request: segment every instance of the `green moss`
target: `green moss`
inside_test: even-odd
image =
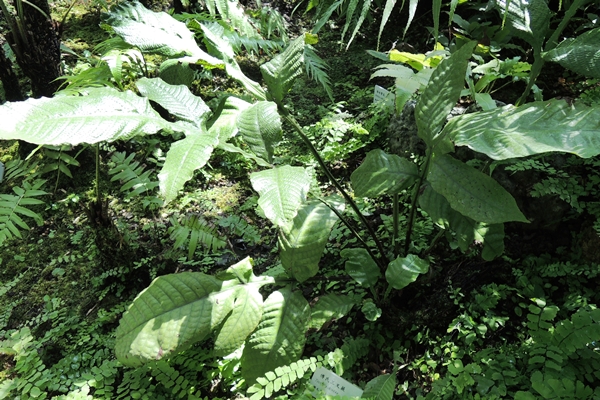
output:
[[[19,146],[18,141],[14,140],[4,141],[0,142],[0,162],[5,163],[15,158],[18,154]]]
[[[76,6],[71,11],[67,20],[64,25],[63,30],[64,44],[73,50],[78,53],[84,50],[90,50],[99,43],[107,39],[110,35],[100,27],[100,14],[96,12],[91,12],[81,7]]]

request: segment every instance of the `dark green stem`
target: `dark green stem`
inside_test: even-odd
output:
[[[423,252],[418,256],[422,258],[423,258],[429,254],[431,252],[438,241],[443,235],[445,233],[445,229],[440,229],[440,230],[436,235],[432,241],[429,247]]]
[[[575,0],[566,12],[559,25],[547,42],[544,50],[547,51],[551,50],[556,47],[558,43],[558,39],[560,35],[567,26],[572,18],[582,6],[591,1],[589,0]]]
[[[541,50],[534,50],[534,62],[532,66],[531,71],[529,75],[529,81],[527,86],[525,90],[521,96],[516,103],[516,106],[523,104],[526,100],[541,71],[544,64],[545,63],[541,55]]]
[[[399,229],[399,194],[393,194],[393,232],[392,243],[394,251],[394,258],[398,258],[400,250]]]
[[[100,186],[99,179],[100,181],[99,167],[100,163],[99,154],[99,143],[97,143],[95,147],[96,169],[96,198],[97,204],[100,204],[101,200],[100,195]]]
[[[374,241],[378,249],[381,256],[375,259],[381,269],[385,269],[389,261],[387,258],[383,245],[378,238],[376,233],[359,209],[357,205],[341,185],[335,178],[308,137],[304,133],[302,129],[293,116],[292,117],[284,107],[279,106],[279,110],[284,119],[290,123],[294,130],[308,147],[329,180],[343,196],[345,200],[351,207],[355,213],[367,230]]]
[[[404,253],[404,257],[408,254],[410,247],[410,243],[414,222],[417,209],[417,203],[421,188],[429,169],[429,165],[432,157],[432,153],[431,149],[427,149],[426,158],[423,164],[422,170],[416,185],[415,185],[413,193],[407,226],[407,231],[405,240]]]
[[[359,233],[345,217],[334,207],[327,203],[324,199],[319,198],[317,199],[324,204],[334,212],[342,222],[351,232],[353,234],[366,250],[370,256],[373,260],[377,260],[377,258],[370,248],[366,242]]]
[[[575,0],[566,12],[559,25],[553,33],[546,43],[544,50],[548,51],[556,47],[558,43],[558,38],[567,26],[571,19],[582,6],[589,2],[589,0]],[[534,62],[531,70],[528,84],[526,89],[515,105],[519,106],[524,103],[528,95],[541,71],[544,61],[541,55],[542,51],[541,47],[537,49],[534,48]]]

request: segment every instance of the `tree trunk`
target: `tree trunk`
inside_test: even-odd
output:
[[[30,47],[23,52],[25,59],[21,66],[26,74],[31,79],[32,85],[32,95],[37,98],[42,96],[51,97],[58,89],[61,83],[55,80],[62,75],[61,71],[60,36],[53,21],[49,19],[36,9],[25,4],[24,8],[25,20],[28,32],[30,35]],[[28,0],[45,12],[47,16],[50,16],[50,8],[47,0]]]
[[[0,47],[0,80],[2,83],[5,95],[6,101],[21,101],[25,99],[23,94],[19,83],[18,78],[13,70],[11,61],[7,58],[1,46]]]
[[[24,21],[26,41],[14,39],[19,32],[11,32],[7,37],[16,56],[17,62],[26,76],[31,80],[32,96],[37,98],[42,96],[51,97],[61,84],[55,79],[61,76],[60,59],[60,41],[59,34],[54,23],[50,18],[50,8],[47,0],[30,0],[23,4],[23,15],[15,17]],[[29,4],[35,5],[38,9]]]

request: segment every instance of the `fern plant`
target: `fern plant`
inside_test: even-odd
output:
[[[145,194],[151,193],[159,186],[159,182],[151,179],[152,170],[145,170],[145,166],[134,160],[135,153],[131,153],[128,157],[124,152],[116,152],[111,157],[111,162],[115,164],[108,172],[111,176],[111,181],[119,181],[122,185],[119,191],[124,192],[127,198],[131,198]],[[153,203],[161,206],[162,202],[154,196],[146,196],[143,203],[145,208]]]
[[[278,392],[285,389],[301,380],[306,380],[305,375],[314,373],[319,367],[327,366],[334,369],[339,364],[344,356],[342,352],[339,350],[335,352],[331,352],[324,356],[318,356],[299,360],[288,365],[276,368],[275,370],[267,372],[264,376],[257,378],[255,384],[248,388],[247,392],[250,396],[250,400],[260,400],[264,398],[271,398]]]
[[[76,158],[67,153],[67,152],[72,150],[71,146],[67,145],[57,146],[47,146],[43,146],[43,153],[47,160],[44,164],[44,166],[38,173],[42,175],[56,170],[56,179],[54,191],[56,193],[58,186],[61,173],[72,179],[73,177],[69,166],[74,166],[79,167],[80,165]]]
[[[226,247],[226,241],[220,237],[215,227],[211,225],[199,215],[193,214],[178,218],[173,215],[170,220],[172,225],[169,229],[170,237],[174,242],[174,247],[177,248],[183,247],[187,242],[188,253],[187,260],[193,260],[195,251],[199,245],[209,252],[215,252]]]
[[[179,132],[186,136],[172,144],[159,175],[159,188],[167,203],[175,199],[196,170],[206,165],[215,147],[244,154],[258,166],[250,175],[251,186],[258,194],[258,208],[277,230],[281,262],[286,278],[254,274],[252,259],[244,259],[216,276],[191,272],[160,276],[136,298],[121,320],[116,336],[115,353],[121,363],[134,367],[170,357],[193,344],[214,335],[215,356],[224,356],[244,346],[240,362],[243,377],[250,386],[270,371],[297,361],[302,356],[307,332],[319,306],[311,304],[296,287],[319,274],[321,257],[333,226],[340,219],[356,237],[361,248],[347,249],[349,270],[369,269],[375,271],[372,285],[381,285],[381,291],[373,289],[374,299],[366,299],[362,308],[377,312],[377,295],[404,288],[429,270],[429,260],[415,253],[411,238],[418,205],[443,229],[452,229],[462,237],[461,245],[468,246],[475,241],[484,243],[483,257],[489,260],[503,253],[503,222],[527,222],[511,195],[488,175],[450,156],[455,145],[468,146],[495,159],[522,157],[549,151],[572,152],[586,158],[600,153],[594,134],[597,109],[580,106],[568,107],[555,100],[461,116],[446,123],[447,115],[460,97],[469,60],[476,43],[467,42],[436,67],[415,108],[419,136],[428,149],[419,163],[378,150],[371,151],[349,179],[353,194],[332,175],[319,152],[285,106],[285,97],[303,71],[305,48],[312,38],[306,34],[291,41],[285,50],[260,67],[266,88],[244,75],[236,61],[233,47],[212,26],[200,24],[210,55],[199,48],[190,29],[163,13],[151,13],[135,2],[121,4],[104,19],[114,33],[144,51],[163,54],[175,60],[221,68],[242,85],[255,102],[228,96],[214,111],[182,85],[171,85],[158,78],[137,80],[136,85],[141,95],[104,88],[90,88],[83,96],[60,96],[50,99],[35,99],[0,107],[0,118],[9,122],[0,126],[0,138],[27,140],[38,144],[93,143],[125,139],[144,134]],[[403,252],[399,244],[397,206],[393,218],[396,233],[390,243],[384,243],[353,199],[391,196],[396,206],[400,194],[409,189],[411,193]],[[279,164],[275,150],[282,140],[282,125],[284,121],[304,141],[327,178],[341,196],[320,197],[311,190],[313,170],[305,166]],[[214,248],[216,235],[202,236],[206,225],[196,216],[173,222],[180,244],[207,242]],[[385,394],[381,398],[390,398],[396,381],[393,374],[380,376],[365,392]],[[354,305],[354,299],[346,299],[342,307],[329,310],[324,320],[340,317]],[[153,100],[167,110],[175,121],[166,121],[149,106]],[[347,205],[365,230],[364,235],[342,214]],[[247,147],[241,148],[228,141],[236,135]],[[47,118],[57,110],[62,118]],[[275,286],[271,292],[261,290],[264,286]],[[135,28],[143,25],[145,37]]]
[[[33,182],[23,181],[22,186],[14,186],[12,190],[14,194],[0,194],[0,246],[6,241],[14,237],[21,238],[21,231],[30,229],[29,225],[23,220],[22,216],[33,219],[39,227],[43,224],[43,217],[28,207],[44,204],[38,197],[48,194],[41,189],[46,181],[38,179]]]

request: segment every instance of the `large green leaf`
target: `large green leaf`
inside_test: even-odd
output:
[[[420,258],[415,255],[410,254],[405,257],[399,257],[389,263],[388,267],[385,274],[387,282],[394,288],[400,290],[407,286],[416,280],[420,274],[428,273],[429,267],[429,262]]]
[[[109,25],[116,34],[122,37],[124,41],[146,53],[155,53],[169,57],[190,56],[204,61],[213,65],[222,64],[222,61],[207,54],[199,48],[194,38],[194,34],[188,29],[184,23],[178,21],[166,13],[150,11],[137,1],[123,2],[113,8],[111,12],[103,15],[103,23]]]
[[[244,299],[236,300],[244,293],[252,294],[257,292],[261,286],[275,282],[271,277],[258,278],[252,275],[246,283],[236,278],[224,281],[202,273],[185,272],[162,276],[154,280],[150,286],[139,294],[122,318],[116,332],[115,353],[120,362],[128,366],[138,366],[148,362],[170,356],[194,343],[204,339],[210,332],[218,328],[223,321],[233,315],[240,324],[227,324],[229,329],[241,331],[226,335],[222,327],[219,336],[228,336],[229,340],[221,342],[228,344],[238,341],[243,332],[249,333],[249,327],[256,316],[249,313],[260,313],[259,307],[246,307],[246,318],[239,319],[239,312],[232,312]],[[250,258],[246,258],[227,270],[246,270],[251,264]]]
[[[571,153],[587,158],[600,154],[600,138],[599,134],[600,106],[590,107],[577,103],[571,106],[562,100],[551,100],[544,102],[535,102],[519,107],[507,106],[493,110],[453,118],[444,129],[444,133],[459,146],[467,146],[476,151],[483,153],[496,160],[521,157],[552,151]]]
[[[246,101],[234,96],[229,96],[219,104],[219,106],[215,112],[215,118],[209,125],[209,133],[216,133],[220,143],[224,143],[238,133],[237,118],[242,111],[251,106],[251,104]]]
[[[381,275],[381,271],[375,262],[364,248],[352,248],[350,249],[343,249],[339,254],[348,261],[345,262],[345,270],[352,278],[362,286],[367,287],[373,287]]]
[[[141,94],[151,100],[156,102],[166,109],[171,114],[183,120],[194,123],[197,126],[201,126],[201,121],[205,120],[210,111],[210,109],[200,97],[193,95],[187,87],[183,85],[171,85],[159,78],[147,79],[149,78],[142,78],[135,83]]]
[[[584,76],[595,78],[600,78],[600,28],[595,28],[584,33],[575,38],[570,38],[563,41],[555,48],[543,54],[544,60],[556,62],[564,67]]]
[[[472,245],[474,240],[483,243],[482,257],[489,261],[502,254],[504,250],[504,231],[503,224],[488,224],[476,221],[466,216],[451,208],[450,204],[445,197],[434,191],[430,185],[426,185],[419,199],[420,206],[430,217],[437,225],[445,229],[449,229],[455,232],[458,246],[464,252]]]
[[[453,209],[477,221],[492,224],[512,221],[529,222],[518,208],[514,199],[509,193],[492,178],[469,166],[447,155],[435,157],[427,179],[435,191],[445,197]]]
[[[260,67],[262,75],[269,89],[269,93],[277,104],[281,105],[284,97],[291,88],[296,78],[301,75],[303,70],[302,66],[305,42],[304,35],[302,35],[290,43],[282,53],[276,56],[269,62],[264,64]]]
[[[351,175],[351,181],[355,196],[360,197],[377,197],[384,194],[395,194],[411,186],[418,177],[418,168],[414,163],[404,158],[391,154],[387,154],[378,148],[369,152],[363,162]]]
[[[257,328],[247,340],[241,359],[242,375],[245,379],[247,384],[251,386],[257,378],[270,371],[298,360],[302,353],[306,339],[305,334],[310,316],[310,306],[300,292],[292,292],[288,287],[274,292],[265,300],[263,308],[263,316]]]
[[[286,165],[250,174],[250,180],[253,187],[259,194],[258,204],[268,219],[277,226],[284,228],[289,227],[299,208],[306,198],[310,185],[311,179],[306,169],[302,167],[294,167]]]
[[[491,224],[479,223],[475,230],[475,240],[484,244],[481,255],[484,260],[490,261],[504,253],[504,224]]]
[[[281,262],[288,275],[301,282],[314,276],[318,272],[320,260],[328,240],[331,229],[338,219],[337,215],[326,205],[319,201],[312,201],[302,206],[293,220],[293,224],[289,230],[280,230],[278,238]],[[341,198],[336,198],[328,201],[331,206],[336,208],[339,213],[343,212],[344,204]]]
[[[445,229],[450,229],[456,233],[456,239],[459,247],[462,251],[466,251],[473,242],[474,238],[474,230],[478,223],[472,219],[453,209],[447,199],[443,196],[435,191],[430,185],[427,185],[419,197],[419,205],[429,216],[435,224]]]
[[[158,76],[167,83],[174,85],[184,85],[189,87],[192,85],[196,75],[195,71],[190,66],[190,62],[183,61],[180,59],[168,59],[160,64]]]
[[[130,366],[138,366],[150,361],[160,359],[204,338],[212,329],[218,325],[232,308],[233,302],[229,300],[235,292],[235,287],[229,282],[225,283],[213,277],[200,273],[185,272],[178,274],[167,275],[158,278],[136,298],[121,320],[116,333],[116,356],[124,364]]]
[[[190,125],[186,131],[187,137],[172,144],[166,156],[165,162],[159,174],[160,192],[165,198],[165,204],[176,198],[186,182],[191,179],[195,170],[204,166],[210,157],[214,148],[218,143],[218,138],[215,131],[209,132],[202,128],[197,128]]]
[[[393,396],[396,386],[396,373],[392,374],[386,374],[378,376],[367,383],[363,392],[361,398],[377,400],[391,400]]]
[[[331,293],[320,297],[314,305],[312,306],[311,319],[308,327],[319,330],[323,325],[332,320],[341,318],[349,312],[355,304],[355,301],[349,296]]]
[[[517,34],[527,41],[536,49],[541,49],[548,29],[551,13],[546,0],[495,0],[496,7],[503,17],[503,20],[507,22],[512,28],[516,30]]]
[[[51,145],[93,143],[104,141],[125,140],[140,134],[152,134],[162,129],[169,130],[174,127],[151,108],[147,98],[140,97],[130,91],[122,92],[109,88],[88,88],[85,96],[73,96],[61,95],[50,98],[29,99],[22,102],[6,103],[0,106],[0,139],[5,140],[17,139],[37,144]]]
[[[216,24],[202,24],[200,25],[207,43],[212,50],[213,55],[215,51],[225,62],[225,68],[228,75],[242,84],[246,89],[250,93],[260,100],[266,100],[266,94],[261,85],[247,77],[241,70],[235,58],[235,54],[232,46],[230,42],[224,38],[223,29],[222,25]]]
[[[445,123],[448,115],[458,100],[464,85],[467,63],[477,42],[472,41],[467,43],[447,59],[441,62],[433,72],[427,86],[420,97],[415,108],[415,116],[418,128],[418,136],[423,139],[428,146],[433,146],[437,139],[440,131]]]
[[[263,159],[272,162],[274,146],[280,142],[282,138],[282,133],[281,120],[277,110],[277,106],[274,102],[260,101],[243,111],[238,115],[237,122],[239,131],[242,136],[254,154]]]
[[[257,326],[261,319],[263,312],[263,298],[259,291],[257,286],[244,285],[238,288],[231,314],[224,323],[215,341],[214,345],[215,355],[220,356],[228,355],[240,347]]]

